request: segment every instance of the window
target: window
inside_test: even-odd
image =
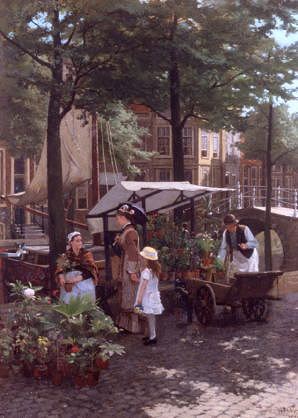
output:
[[[76,203],[77,209],[87,209],[88,207],[88,182],[86,182],[76,188]]]
[[[157,132],[157,150],[160,155],[170,155],[170,128],[168,127],[158,127]]]
[[[185,169],[184,172],[184,177],[185,181],[189,181],[191,183],[193,182],[193,178],[192,171],[191,169]]]
[[[136,113],[137,118],[144,119],[148,119],[150,115],[150,113],[148,112],[145,113],[145,112],[141,113]]]
[[[209,144],[208,139],[208,133],[204,130],[202,130],[201,135],[201,157],[208,157]]]
[[[147,135],[143,135],[140,139],[138,147],[142,150],[145,151],[149,151],[150,145],[151,145],[150,141],[150,137]]]
[[[219,156],[219,134],[217,133],[213,133],[213,158],[218,158]]]
[[[4,150],[0,150],[0,194],[5,194],[5,152]]]
[[[14,160],[14,173],[18,175],[24,175],[25,173],[25,162],[23,158],[18,158]]]
[[[171,179],[171,170],[167,168],[162,168],[158,170],[157,171],[157,177],[158,181],[170,181]]]
[[[24,192],[23,191],[25,190],[25,185],[23,176],[22,178],[20,178],[16,177],[14,181],[14,193]]]
[[[257,174],[258,168],[254,166],[252,167],[251,168],[251,185],[253,186],[257,186]]]
[[[201,182],[200,182],[202,186],[209,186],[209,168],[207,167],[201,167]]]
[[[214,166],[216,167],[212,167],[212,186],[217,187],[221,187],[221,169],[222,168]]]
[[[5,233],[5,225],[4,223],[0,223],[0,240],[4,240],[6,238]]]
[[[183,140],[183,152],[185,156],[192,156],[193,154],[193,128],[191,127],[185,127],[187,128],[183,128],[182,134]]]
[[[229,173],[225,173],[224,182],[225,180],[225,185],[229,185],[230,183],[230,177]]]

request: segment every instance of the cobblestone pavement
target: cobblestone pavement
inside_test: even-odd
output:
[[[0,411],[0,418],[67,418],[73,417],[130,418],[161,417],[165,418],[218,417],[238,417],[245,418],[260,417],[275,418],[279,417],[298,418],[298,293],[286,296],[280,301],[273,302],[273,309],[269,323],[246,323],[240,320],[237,324],[219,323],[205,329],[199,329],[195,326],[178,328],[172,316],[164,316],[159,323],[159,342],[158,346],[144,347],[139,337],[125,336],[121,337],[121,341],[126,347],[127,354],[112,361],[110,369],[102,372],[99,385],[95,388],[78,390],[69,386],[55,387],[45,382],[38,383],[22,378],[0,379],[1,390]]]

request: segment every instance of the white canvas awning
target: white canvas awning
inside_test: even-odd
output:
[[[121,203],[130,201],[144,207],[147,213],[156,211],[165,212],[175,208],[189,204],[191,200],[197,201],[203,197],[214,193],[231,191],[234,189],[208,187],[195,185],[188,182],[153,182],[123,181],[116,185],[105,195],[100,200],[91,210],[87,216],[90,233],[103,232],[103,223],[101,218],[105,216],[114,217],[117,209]],[[115,230],[114,219],[109,219],[108,224],[109,230]]]

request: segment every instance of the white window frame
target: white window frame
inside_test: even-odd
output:
[[[193,170],[191,169],[185,168],[185,172],[187,172],[187,171],[191,173],[191,180],[187,179],[184,180],[189,181],[191,182],[189,183],[193,183]]]
[[[203,130],[201,130],[201,150],[200,154],[202,158],[207,158],[208,160],[209,154],[209,150],[210,146],[209,141],[209,134],[207,131]],[[206,139],[206,144],[204,144],[204,142]],[[204,141],[203,139],[204,137]]]
[[[204,166],[202,167],[200,167],[200,184],[203,186],[210,186],[210,167]],[[207,184],[206,184],[203,182],[205,174],[207,174]]]
[[[76,210],[88,210],[88,206],[89,190],[89,185],[88,181],[81,184],[76,187]],[[86,207],[79,207],[79,199],[81,199],[79,196],[79,192],[82,187],[83,189],[83,186],[86,194]]]
[[[187,127],[187,126],[183,128],[182,132],[183,150],[184,156],[193,156],[194,154],[194,131],[193,127]],[[191,147],[191,151],[190,153],[186,153],[185,150],[187,147],[185,147],[185,140],[190,140]],[[189,134],[190,132],[190,136]]]
[[[158,126],[156,132],[156,148],[158,153],[159,153],[158,157],[163,157],[167,158],[171,156],[171,130],[170,126]],[[168,146],[168,153],[162,154],[159,150],[159,139],[165,139],[168,138],[169,143]],[[167,129],[169,130],[169,134],[167,137],[165,134],[163,135],[159,135],[159,130],[160,130],[162,129],[166,130]]]
[[[171,181],[172,179],[172,172],[171,168],[170,168],[164,167],[166,168],[160,168],[156,169],[156,180],[159,181]],[[170,175],[169,174],[169,179],[163,180],[165,179],[161,180],[160,177],[160,175],[162,171],[168,171]]]
[[[219,158],[220,156],[220,138],[219,133],[214,132],[213,135],[213,145],[213,152],[212,154],[213,158]]]

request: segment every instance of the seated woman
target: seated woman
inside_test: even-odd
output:
[[[60,286],[60,300],[65,303],[68,303],[72,297],[80,297],[88,295],[94,303],[96,299],[95,288],[98,282],[98,272],[92,253],[84,249],[82,238],[80,232],[74,231],[67,235],[69,247],[64,255],[60,256],[57,261],[56,275],[58,283]]]

